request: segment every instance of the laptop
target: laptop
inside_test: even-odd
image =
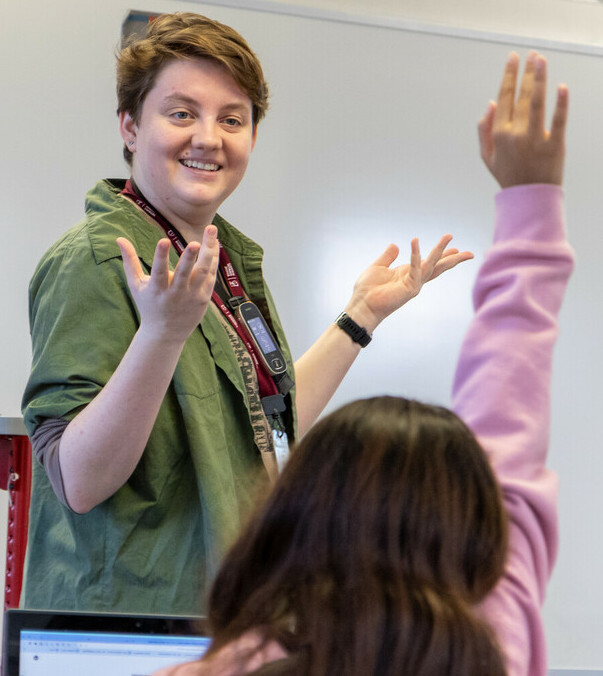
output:
[[[199,617],[144,615],[131,615],[107,613],[67,612],[12,609],[5,612],[2,670],[4,676],[147,676],[162,667],[199,659],[210,646],[206,619]]]

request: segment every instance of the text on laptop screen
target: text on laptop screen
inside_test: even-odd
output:
[[[87,676],[147,676],[162,667],[199,659],[209,647],[210,638],[201,636],[156,635],[65,631],[21,630],[20,653],[20,676],[65,676],[69,674],[81,674]]]

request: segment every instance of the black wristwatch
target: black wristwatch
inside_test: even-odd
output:
[[[366,347],[371,341],[372,337],[365,328],[360,326],[343,311],[337,318],[335,322],[337,326],[350,336],[353,341],[357,343],[362,347]]]

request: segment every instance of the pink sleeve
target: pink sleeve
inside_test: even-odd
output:
[[[546,676],[546,648],[541,613],[546,588],[556,557],[558,538],[556,477],[545,468],[549,440],[551,367],[553,350],[557,336],[557,318],[573,264],[573,255],[564,235],[563,196],[561,188],[549,185],[528,185],[506,189],[497,195],[497,217],[494,242],[479,272],[474,291],[475,314],[462,347],[453,390],[453,408],[475,433],[490,459],[499,479],[509,517],[509,555],[504,576],[482,605],[483,612],[495,630],[507,660],[509,676]]]

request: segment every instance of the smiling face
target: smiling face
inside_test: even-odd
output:
[[[210,223],[221,204],[236,188],[244,175],[255,141],[251,101],[221,65],[208,59],[172,60],[159,72],[154,86],[145,98],[138,123],[127,113],[120,113],[120,129],[123,139],[133,154],[132,175],[139,188],[148,200],[189,239],[195,234],[200,236],[205,226]]]

